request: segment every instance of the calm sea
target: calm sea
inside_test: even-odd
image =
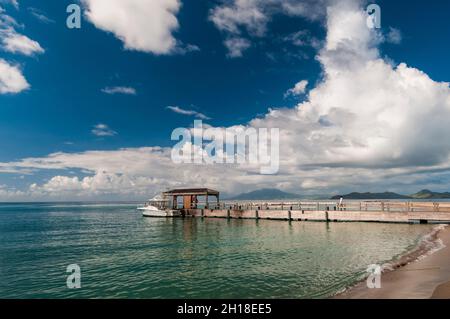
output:
[[[210,219],[185,219],[143,218],[133,204],[0,204],[0,298],[321,298],[329,296],[363,279],[368,265],[387,262],[413,248],[423,236],[432,230],[430,225],[407,225],[364,223],[329,223]],[[81,269],[81,289],[68,289],[66,285],[66,266],[77,263]]]

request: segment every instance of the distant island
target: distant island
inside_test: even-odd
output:
[[[330,198],[333,199],[338,199],[342,198],[347,199],[362,199],[360,200],[367,199],[411,199],[411,197],[391,192],[377,193],[372,193],[368,192],[362,193],[357,192],[353,192],[345,195],[337,195]]]
[[[392,192],[376,193],[366,192],[364,193],[354,192],[344,195],[337,195],[330,198],[332,199],[338,199],[342,198],[347,199],[360,199],[358,200],[367,199],[450,199],[450,192],[445,192],[441,193],[437,192],[433,192],[425,189],[418,192],[414,194],[408,195],[403,195],[396,193]]]
[[[445,192],[441,193],[437,192],[433,192],[429,190],[425,189],[426,190],[423,190],[410,196],[415,199],[449,199],[450,197],[450,192]]]
[[[314,196],[310,195],[307,197],[311,200],[319,200],[329,198],[333,200],[338,200],[341,198],[351,200],[373,200],[380,199],[378,200],[387,199],[422,199],[426,200],[433,199],[450,199],[450,192],[445,192],[439,193],[424,189],[414,194],[408,195],[399,194],[394,192],[353,192],[343,195],[336,195],[331,197],[324,195],[316,195]],[[265,188],[229,197],[225,199],[232,200],[284,200],[303,199],[305,196],[293,193],[285,192],[278,189],[270,188]]]
[[[243,193],[238,195],[228,199],[232,200],[269,200],[292,199],[297,199],[302,197],[300,195],[286,192],[276,189],[260,189],[258,190],[252,191],[247,193]]]

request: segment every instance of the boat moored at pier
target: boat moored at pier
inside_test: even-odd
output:
[[[180,212],[169,208],[169,199],[164,196],[159,195],[147,201],[144,205],[138,207],[137,209],[141,211],[144,217],[171,217],[180,216]]]

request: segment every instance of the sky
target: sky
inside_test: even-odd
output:
[[[450,191],[450,91],[449,87],[450,23],[447,16],[450,6],[448,1],[374,1],[381,7],[381,29],[367,28],[365,9],[370,2],[362,0],[228,0],[203,1],[187,0],[99,0],[63,1],[0,0],[0,201],[109,200],[143,200],[170,187],[209,186],[230,195],[262,188],[275,188],[299,194],[340,194],[353,191],[394,191],[407,194],[426,188],[438,191]],[[172,131],[179,127],[192,128],[194,120],[201,120],[210,128],[280,128],[280,163],[278,174],[264,175],[250,165],[196,164],[178,164],[171,161]],[[81,29],[68,29],[66,7],[72,3],[81,6]]]

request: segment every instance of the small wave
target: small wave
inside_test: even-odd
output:
[[[433,227],[431,231],[420,238],[417,244],[413,249],[408,251],[397,259],[390,262],[384,264],[382,268],[382,272],[392,271],[401,267],[403,267],[413,262],[423,259],[440,250],[446,247],[445,246],[441,239],[438,236],[439,232],[446,228],[448,226],[444,224],[440,224]]]
[[[421,260],[446,247],[442,240],[438,236],[439,232],[445,229],[448,225],[444,224],[440,224],[433,227],[431,231],[420,238],[417,245],[413,249],[408,251],[397,258],[383,264],[382,263],[381,269],[382,273],[390,272],[414,262]],[[364,283],[368,276],[368,274],[365,274],[363,279],[358,281],[351,286],[345,287],[338,291],[334,294],[329,297],[332,298],[347,293],[351,291],[360,285]]]
[[[433,227],[432,231],[424,236],[423,237],[421,241],[421,245],[422,245],[424,250],[422,254],[418,256],[416,260],[421,260],[425,258],[446,247],[442,240],[439,238],[437,238],[438,233],[443,230],[448,226],[444,224],[441,224],[434,227]]]

